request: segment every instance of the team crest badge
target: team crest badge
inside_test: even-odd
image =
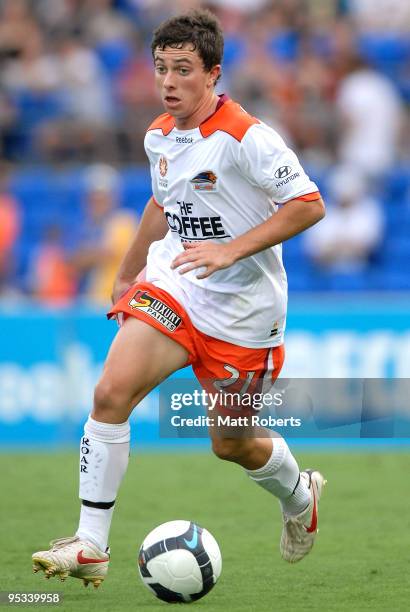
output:
[[[164,155],[161,155],[159,161],[159,170],[161,177],[165,177],[167,173],[168,169],[168,162]]]
[[[215,173],[211,170],[207,170],[199,173],[193,178],[190,181],[193,191],[198,191],[213,192],[217,191],[217,177]]]

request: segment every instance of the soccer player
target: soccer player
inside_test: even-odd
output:
[[[316,185],[308,179],[297,158],[274,130],[250,115],[227,96],[214,93],[221,71],[223,36],[218,22],[210,12],[200,10],[173,17],[161,24],[154,33],[152,44],[156,84],[166,112],[157,118],[148,129],[144,145],[151,165],[152,192],[133,242],[120,267],[113,290],[113,308],[109,314],[124,321],[110,348],[101,378],[96,387],[93,410],[86,423],[80,447],[80,485],[81,513],[77,535],[52,541],[50,550],[33,554],[34,571],[43,570],[47,576],[76,577],[97,587],[106,577],[109,561],[108,536],[115,500],[128,463],[130,443],[129,413],[153,388],[177,370],[190,363],[200,381],[224,380],[224,387],[237,381],[275,381],[284,359],[283,341],[287,296],[286,277],[281,258],[281,243],[316,223],[324,216],[324,205]],[[300,471],[296,461],[282,437],[221,437],[211,432],[213,450],[219,458],[241,465],[252,480],[279,499],[284,520],[280,548],[282,557],[291,564],[300,560],[311,550],[317,531],[317,506],[325,479],[318,471]]]

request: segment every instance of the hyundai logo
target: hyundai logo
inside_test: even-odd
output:
[[[278,179],[282,179],[286,177],[291,173],[292,169],[290,166],[282,166],[275,172],[274,176]]]

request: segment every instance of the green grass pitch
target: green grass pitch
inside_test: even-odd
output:
[[[281,526],[281,518],[277,501],[249,481],[241,469],[234,465],[221,462],[209,454],[140,454],[134,449],[127,475],[119,496],[111,533],[112,560],[107,580],[98,590],[84,588],[80,581],[69,579],[64,583],[31,573],[31,553],[46,546],[51,538],[73,535],[76,527],[79,505],[77,498],[77,453],[57,454],[0,454],[1,480],[1,556],[0,591],[60,591],[65,599],[59,606],[45,606],[66,611],[165,611],[167,604],[159,601],[143,586],[137,573],[136,557],[139,546],[147,532],[160,523],[174,519],[191,519],[208,528],[219,542],[223,557],[222,575],[216,587],[204,598],[190,607],[214,612],[254,612],[408,611],[410,598],[410,452],[374,452],[296,453],[302,466],[319,468],[328,480],[320,506],[319,517],[320,532],[312,553],[300,563],[293,566],[281,561],[278,548]]]

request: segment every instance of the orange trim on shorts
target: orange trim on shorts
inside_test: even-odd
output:
[[[180,344],[188,351],[189,355],[186,366],[192,364],[197,358],[195,347],[193,340],[194,333],[194,329],[188,315],[183,307],[167,292],[149,282],[136,282],[117,302],[107,314],[107,319],[117,318],[122,312],[124,320],[129,316],[133,316],[154,327]],[[153,300],[159,301],[171,310],[171,313],[165,311],[165,317],[161,316],[161,304],[153,304]],[[158,313],[157,318],[148,313],[151,304],[160,308],[156,312],[154,308],[153,311]]]
[[[249,387],[249,392],[255,392],[262,385],[264,377],[269,376],[272,384],[279,374],[284,360],[284,345],[274,347],[254,348],[244,347],[209,336],[193,326],[188,314],[178,301],[167,292],[149,282],[136,282],[107,314],[108,318],[121,317],[121,312],[125,320],[129,315],[137,318],[157,329],[184,347],[188,353],[187,365],[192,365],[195,375],[205,389],[215,390],[214,381],[221,380],[229,384],[229,391],[235,391],[244,385],[248,375],[252,376]],[[232,367],[239,373],[236,378],[232,376]],[[151,307],[151,314],[147,313]]]

